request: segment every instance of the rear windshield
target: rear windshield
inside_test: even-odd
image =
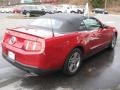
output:
[[[77,30],[78,27],[79,29],[80,20],[78,19],[73,19],[69,20],[64,18],[54,18],[50,17],[52,18],[48,17],[42,17],[44,18],[40,18],[34,21],[29,25],[36,28],[42,28],[48,31],[52,31],[53,29],[54,33],[62,33],[73,32]]]
[[[42,27],[43,28],[47,28],[60,29],[63,23],[63,21],[55,19],[45,18],[40,18],[38,19],[37,19],[30,24],[30,25],[35,26]]]

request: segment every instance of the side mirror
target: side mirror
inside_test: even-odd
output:
[[[108,26],[104,24],[103,23],[103,28],[108,28]]]

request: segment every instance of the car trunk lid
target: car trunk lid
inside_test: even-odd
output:
[[[46,38],[53,37],[51,30],[44,29],[35,27],[31,27],[27,26],[28,27],[22,27],[11,29],[12,30],[23,33],[35,36],[43,38]]]
[[[35,42],[40,42],[40,43],[46,38],[39,36],[39,37],[37,36],[41,34],[38,34],[38,31],[37,33],[32,31],[35,31],[32,29],[27,30],[24,28],[15,28],[13,29],[9,29],[7,30],[5,35],[4,38],[3,42],[4,42],[14,47],[20,48],[24,48],[23,47],[25,44],[26,40],[32,42],[30,41]],[[33,32],[28,31],[30,30]]]

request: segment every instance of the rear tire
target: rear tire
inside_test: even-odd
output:
[[[31,17],[31,15],[28,11],[26,14],[27,17]]]
[[[62,11],[58,11],[58,13],[62,13]]]
[[[116,36],[114,32],[112,39],[112,40],[109,47],[111,48],[109,49],[114,49],[116,45],[117,36]]]
[[[71,13],[77,13],[75,11],[71,11]]]
[[[65,75],[71,76],[77,73],[77,71],[78,71],[81,64],[82,58],[82,54],[80,49],[78,48],[73,49],[72,51],[68,56],[66,60],[64,65],[63,72]]]
[[[84,13],[80,10],[78,10],[79,15],[80,14],[82,14]]]

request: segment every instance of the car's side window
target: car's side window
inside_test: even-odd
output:
[[[95,19],[90,18],[83,20],[83,21],[85,25],[87,30],[92,30],[99,29],[101,26],[100,22],[99,22]]]
[[[81,31],[85,31],[86,29],[86,27],[83,21],[81,22],[80,23],[79,30]]]

